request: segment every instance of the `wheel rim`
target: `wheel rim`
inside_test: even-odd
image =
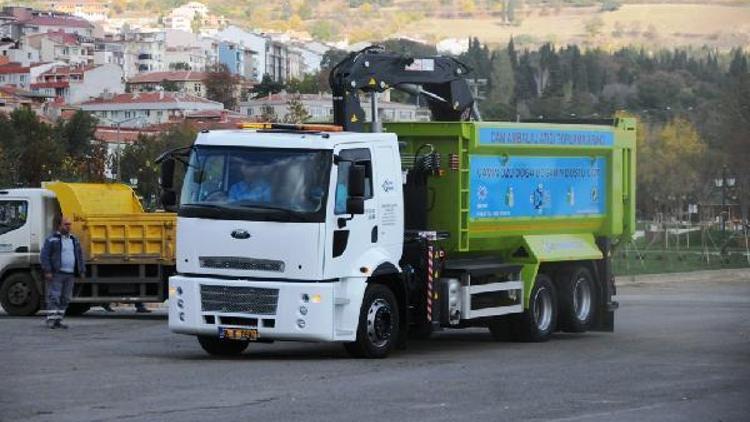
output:
[[[540,288],[537,292],[534,299],[534,321],[537,327],[541,331],[547,331],[550,326],[552,318],[552,301],[550,293],[547,288]]]
[[[591,309],[591,288],[588,280],[584,277],[579,277],[576,281],[573,293],[573,302],[576,318],[580,321],[584,321],[589,317]]]
[[[383,299],[378,299],[372,302],[367,314],[367,335],[370,341],[374,346],[379,348],[385,346],[390,340],[392,332],[392,313],[391,308],[387,302]]]
[[[26,282],[17,282],[10,286],[8,290],[8,300],[11,305],[17,306],[21,306],[26,304],[29,300],[31,293],[30,289]]]

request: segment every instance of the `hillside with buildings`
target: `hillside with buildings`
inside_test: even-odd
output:
[[[383,0],[289,0],[273,2],[254,0],[204,0],[203,4],[185,0],[54,0],[33,2],[36,6],[79,15],[93,21],[109,21],[109,25],[149,26],[160,25],[192,32],[213,33],[230,23],[262,32],[291,32],[325,42],[352,43],[402,37],[443,45],[447,48],[460,49],[465,38],[475,37],[491,45],[505,44],[512,35],[520,44],[534,47],[550,41],[559,45],[574,44],[611,48],[632,45],[649,47],[704,46],[727,48],[750,42],[750,3],[746,0],[718,0],[701,2],[693,0]]]
[[[333,109],[326,78],[331,67],[347,54],[377,41],[389,50],[414,55],[451,54],[474,69],[469,78],[483,116],[494,120],[599,118],[627,114],[640,116],[643,147],[637,160],[659,177],[639,181],[639,191],[649,212],[664,206],[664,197],[685,199],[712,177],[708,163],[724,162],[750,185],[747,142],[750,89],[747,48],[750,19],[748,1],[704,2],[649,2],[569,0],[549,1],[516,0],[358,1],[295,0],[276,2],[245,1],[117,0],[55,0],[0,7],[0,158],[27,163],[26,157],[35,157],[28,178],[17,170],[0,169],[0,184],[25,184],[52,177],[89,181],[91,174],[124,180],[139,180],[139,192],[155,196],[158,173],[152,161],[163,149],[191,143],[197,129],[236,127],[240,121],[332,121]],[[387,92],[379,102],[378,113],[383,120],[413,121],[431,118],[415,97]],[[65,136],[87,147],[84,162],[106,163],[106,172],[72,172],[71,164],[53,160]],[[39,159],[41,150],[51,155]]]

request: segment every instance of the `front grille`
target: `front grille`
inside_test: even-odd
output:
[[[224,269],[251,270],[277,272],[284,272],[285,265],[283,261],[248,258],[238,257],[222,257],[199,257],[199,263],[202,268]]]
[[[221,312],[244,313],[263,315],[275,315],[278,301],[278,289],[247,287],[200,285],[202,311],[207,312]]]

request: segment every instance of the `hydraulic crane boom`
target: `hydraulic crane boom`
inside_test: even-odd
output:
[[[471,70],[468,66],[451,57],[437,56],[421,58],[414,58],[385,52],[382,47],[373,46],[351,54],[332,69],[329,80],[333,95],[334,111],[334,123],[341,126],[348,131],[363,131],[364,127],[365,114],[359,99],[359,91],[374,93],[383,92],[391,88],[398,89],[412,94],[424,96],[432,113],[433,121],[453,121],[468,120],[472,116],[478,120],[474,99],[465,77]]]

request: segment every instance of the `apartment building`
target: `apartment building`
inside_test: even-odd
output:
[[[99,98],[81,103],[79,109],[91,113],[99,119],[102,123],[120,127],[144,127],[173,122],[183,120],[188,113],[207,110],[223,110],[223,104],[189,94],[159,91],[160,92],[136,93],[128,93],[116,95],[105,95]]]

